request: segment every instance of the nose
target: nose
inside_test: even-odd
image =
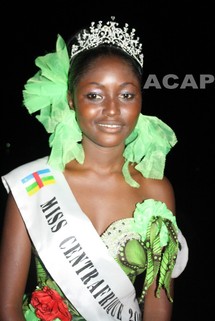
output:
[[[110,99],[112,98],[108,99],[105,102],[103,110],[103,114],[109,117],[116,116],[114,115],[119,115],[120,113],[120,102],[114,99]]]

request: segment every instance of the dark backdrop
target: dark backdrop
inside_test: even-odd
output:
[[[199,3],[192,1],[179,2],[165,1],[151,4],[147,1],[127,3],[120,2],[113,4],[109,2],[77,3],[70,1],[40,1],[16,5],[7,1],[1,1],[1,115],[0,138],[0,175],[23,163],[45,155],[49,152],[48,137],[40,123],[22,107],[22,91],[24,83],[37,71],[33,61],[38,55],[42,55],[55,49],[56,37],[58,33],[66,40],[84,24],[93,21],[110,19],[110,15],[115,15],[118,21],[127,22],[136,29],[143,43],[144,59],[144,77],[154,74],[161,85],[161,90],[153,87],[144,90],[143,113],[157,116],[169,124],[176,132],[178,142],[167,158],[166,174],[172,182],[176,193],[177,219],[187,239],[190,251],[189,262],[185,271],[176,281],[174,312],[173,321],[207,321],[212,312],[212,289],[213,267],[212,236],[214,231],[212,221],[214,209],[212,205],[214,194],[214,145],[214,117],[213,113],[215,81],[200,89],[200,76],[206,74],[215,76],[214,63],[214,19],[212,6],[206,1]],[[162,84],[163,77],[170,74],[177,75],[179,85],[178,89],[167,89]],[[0,189],[0,208],[1,226],[3,222],[6,193],[1,184]],[[192,75],[197,85],[196,90],[191,86],[181,89],[180,87],[186,75]]]

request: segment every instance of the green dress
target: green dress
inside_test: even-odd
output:
[[[112,223],[101,236],[102,241],[104,242],[110,254],[116,261],[129,278],[136,288],[138,302],[142,309],[144,302],[144,298],[147,290],[157,276],[158,284],[156,294],[159,297],[160,288],[165,287],[169,300],[172,301],[170,294],[170,281],[172,272],[176,262],[177,254],[179,249],[178,232],[179,230],[176,223],[176,219],[164,203],[149,199],[137,204],[133,217],[118,220]],[[85,320],[66,298],[55,282],[51,277],[35,251],[35,255],[37,274],[37,286],[33,294],[24,296],[23,307],[23,311],[27,321],[32,321],[43,320],[48,321],[55,320],[68,321]]]

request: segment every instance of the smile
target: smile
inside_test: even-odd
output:
[[[97,125],[101,127],[114,128],[121,128],[122,126],[118,124],[119,125],[115,124],[99,124]]]

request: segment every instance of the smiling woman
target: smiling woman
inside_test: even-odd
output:
[[[135,29],[130,31],[127,24],[121,28],[113,18],[107,22],[92,23],[88,29],[81,30],[66,44],[61,36],[57,36],[56,51],[37,58],[35,62],[39,70],[25,85],[23,92],[24,105],[43,125],[50,135],[49,142],[51,149],[50,155],[22,165],[1,177],[9,194],[6,209],[3,235],[1,244],[0,283],[4,295],[0,299],[0,305],[6,307],[0,311],[0,320],[31,321],[35,320],[88,321],[114,320],[131,321],[171,321],[173,293],[173,279],[179,276],[186,266],[188,258],[188,247],[176,220],[174,191],[170,182],[164,175],[166,155],[177,141],[174,131],[157,117],[142,115],[142,78],[143,56],[139,39],[135,37]],[[37,283],[33,293],[25,293],[30,264],[32,255],[36,261]],[[137,290],[137,277],[141,280],[140,291]]]
[[[94,60],[93,65],[85,53],[85,72],[74,89],[69,101],[70,108],[75,109],[78,124],[82,132],[83,136],[82,143],[84,147],[87,139],[95,143],[95,149],[97,144],[101,147],[113,147],[121,144],[124,150],[124,141],[129,136],[136,124],[141,108],[141,90],[140,83],[133,70],[127,65],[125,60],[115,54],[116,49],[111,49],[107,55],[105,46],[103,49],[99,48],[99,56],[96,60],[96,49],[94,49]],[[115,71],[118,70],[117,76]]]

